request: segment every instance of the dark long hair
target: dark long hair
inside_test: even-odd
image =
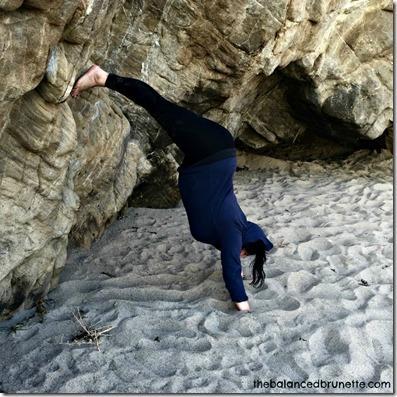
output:
[[[266,251],[264,243],[262,240],[257,240],[251,243],[247,243],[244,247],[248,255],[255,255],[254,260],[250,264],[250,268],[252,268],[252,280],[250,284],[257,288],[262,287],[266,276],[263,267],[266,260]]]

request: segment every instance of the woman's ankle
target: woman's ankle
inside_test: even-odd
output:
[[[99,69],[96,74],[96,82],[98,86],[105,86],[106,81],[109,74],[109,73],[100,68]]]

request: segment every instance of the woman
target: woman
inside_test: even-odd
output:
[[[95,64],[76,82],[71,94],[75,98],[82,91],[95,86],[103,86],[117,91],[146,109],[165,130],[184,154],[183,162],[177,169],[179,174],[178,185],[187,215],[192,236],[198,241],[212,245],[221,251],[222,273],[226,287],[237,309],[251,311],[244,288],[240,257],[255,255],[255,259],[251,262],[253,279],[251,285],[262,286],[265,276],[263,265],[266,260],[265,252],[271,250],[273,246],[259,226],[247,220],[237,201],[233,188],[233,177],[237,164],[234,139],[230,132],[219,124],[178,105],[166,99],[150,86],[144,82],[133,78],[123,77],[105,71]]]

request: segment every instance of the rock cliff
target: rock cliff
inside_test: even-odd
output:
[[[176,0],[148,1],[144,0],[0,0],[1,67],[0,104],[0,317],[5,317],[19,308],[31,306],[54,287],[65,260],[68,241],[88,247],[127,204],[161,207],[174,206],[179,199],[176,187],[176,168],[181,159],[181,153],[145,111],[118,94],[96,87],[73,100],[69,95],[76,78],[93,62],[112,72],[145,80],[168,98],[222,124],[232,132],[240,149],[282,157],[305,159],[338,156],[349,153],[358,147],[390,145],[392,130],[392,2],[388,0],[215,0],[208,1]]]

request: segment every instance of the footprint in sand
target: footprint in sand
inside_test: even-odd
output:
[[[225,318],[213,312],[212,311],[198,326],[199,331],[206,333],[213,336],[222,335],[228,332],[229,330],[231,320],[229,316]]]
[[[233,324],[233,328],[234,328],[239,332],[241,336],[246,337],[253,337],[260,334],[264,332],[264,328],[263,326],[258,320],[251,316],[247,316],[243,317],[237,318],[236,323]]]
[[[175,352],[171,351],[158,350],[158,351],[153,350],[149,355],[146,348],[135,352],[134,353],[134,357],[130,359],[132,359],[139,364],[148,371],[148,377],[153,377],[152,373],[163,378],[169,377],[175,375],[181,366],[182,362],[180,354],[175,354]]]
[[[275,299],[276,295],[275,296],[275,291],[269,288],[267,288],[258,292],[254,292],[255,300],[268,300]]]
[[[264,353],[269,353],[276,350],[277,349],[277,345],[272,341],[268,341],[270,342],[265,342],[260,345],[259,348],[261,351],[262,349]]]
[[[279,308],[280,310],[289,311],[293,311],[299,309],[301,305],[299,301],[291,297],[287,296],[284,296],[279,303]]]
[[[145,324],[147,325],[142,330],[143,334],[149,339],[160,338],[170,335],[173,335],[178,332],[182,330],[184,331],[188,331],[186,336],[189,336],[189,330],[185,330],[182,325],[178,322],[174,320],[168,319],[162,319],[162,321],[156,323],[152,321]]]
[[[266,363],[269,368],[272,368],[273,372],[278,374],[282,377],[287,377],[296,381],[302,381],[307,380],[309,376],[305,370],[298,364],[293,356],[287,352],[276,350],[269,358]]]
[[[262,312],[260,313],[275,311],[273,310],[289,311],[293,311],[299,309],[302,304],[296,299],[287,295],[281,297],[275,296],[275,291],[271,291],[267,294],[272,294],[272,296],[267,296],[266,300],[261,294],[259,299],[257,299],[258,295],[257,293],[256,298],[256,304],[254,308],[255,312]]]
[[[326,238],[319,237],[317,238],[313,238],[309,241],[298,244],[298,253],[302,260],[310,261],[315,260],[319,258],[322,252],[327,253],[333,252],[333,244]]]
[[[348,356],[349,350],[349,345],[344,342],[341,336],[339,329],[335,328],[330,328],[324,335],[324,345],[330,355],[343,354],[347,354]]]
[[[311,244],[307,244],[303,243],[299,245],[298,244],[298,249],[297,249],[299,257],[303,260],[306,261],[311,261],[317,259],[319,256],[318,252],[309,245]]]
[[[301,293],[307,291],[320,282],[320,280],[311,273],[305,270],[301,270],[299,271],[290,273],[287,280],[287,288],[288,292]]]
[[[370,321],[365,325],[365,329],[371,342],[373,350],[373,357],[379,362],[385,364],[392,364],[393,360],[393,356],[392,351],[389,347],[393,342],[393,328],[391,325],[391,319],[389,320],[374,320]]]
[[[312,233],[305,228],[289,228],[287,229],[282,231],[283,233],[283,241],[291,243],[298,244],[310,241],[312,237]]]
[[[342,365],[350,362],[350,357],[349,346],[343,339],[340,331],[336,325],[330,325],[332,326],[318,328],[309,338],[308,344],[311,354],[312,363],[316,366],[321,366],[331,364],[335,364]]]

